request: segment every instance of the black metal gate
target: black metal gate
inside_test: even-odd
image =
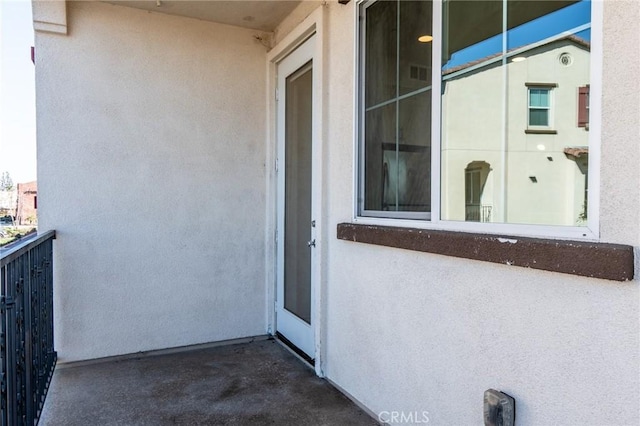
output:
[[[57,359],[53,341],[53,250],[52,243],[55,238],[55,231],[50,231],[22,242],[14,248],[0,250],[0,380],[0,425],[32,425],[37,424]]]

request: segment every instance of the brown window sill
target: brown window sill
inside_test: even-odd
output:
[[[556,83],[542,83],[530,82],[526,82],[525,85],[526,87],[541,88],[554,88],[558,87],[558,84]]]
[[[634,258],[633,247],[624,245],[575,241],[543,239],[519,237],[508,237],[460,232],[427,230],[423,229],[340,223],[337,227],[338,239],[450,256],[469,259],[589,277],[620,281],[628,281],[634,278]]]
[[[533,129],[525,129],[525,134],[531,134],[550,135],[556,135],[558,131],[554,130],[545,130],[539,129],[541,130]]]

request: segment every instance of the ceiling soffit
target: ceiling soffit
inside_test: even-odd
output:
[[[167,14],[181,16],[269,32],[273,32],[278,25],[300,2],[299,0],[224,0],[220,1],[210,0],[193,1],[189,0],[137,0],[108,0],[107,3]]]

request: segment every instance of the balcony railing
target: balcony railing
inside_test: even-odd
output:
[[[55,231],[49,231],[43,234],[28,238],[9,248],[0,249],[0,380],[0,425],[32,425],[36,424],[41,412],[57,359],[53,341],[53,251],[52,242],[55,237]]]
[[[490,222],[491,218],[492,206],[490,205],[467,204],[465,207],[465,221],[486,222]]]

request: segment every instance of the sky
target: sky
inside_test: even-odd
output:
[[[27,0],[0,0],[0,173],[8,171],[13,179],[14,184],[36,180],[36,150],[34,65],[31,61],[30,50],[34,39],[31,11],[31,2]]]
[[[591,7],[590,0],[583,0],[578,2],[511,29],[507,33],[507,50],[518,48],[573,29],[590,22],[591,18]],[[493,55],[502,51],[502,35],[497,35],[454,53],[451,58],[443,68],[447,69]],[[577,32],[576,35],[588,41],[590,40],[590,30]]]

